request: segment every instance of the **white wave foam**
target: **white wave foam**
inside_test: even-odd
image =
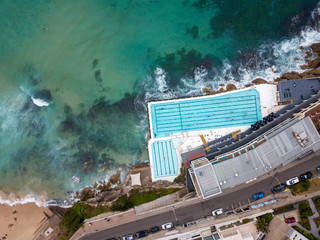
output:
[[[34,104],[40,107],[47,106],[49,106],[49,103],[41,99],[36,99],[32,97],[31,98]]]
[[[167,84],[165,79],[166,77],[166,73],[162,68],[158,67],[157,67],[154,72],[155,76],[155,79],[158,85],[158,90],[161,92],[166,92],[164,91],[168,90]]]
[[[34,202],[37,206],[42,207],[44,207],[46,202],[47,201],[46,196],[37,196],[32,194],[28,194],[24,196],[16,195],[18,194],[11,193],[8,195],[1,191],[0,192],[0,204],[6,204],[12,206],[19,204],[24,204]]]
[[[32,102],[36,105],[40,107],[49,106],[49,103],[41,99],[35,98],[34,98],[28,89],[22,86],[20,86],[20,89],[24,92],[29,96],[31,97]]]
[[[205,78],[208,74],[208,70],[202,66],[201,67],[197,67],[194,71],[194,77],[195,81],[200,81]]]

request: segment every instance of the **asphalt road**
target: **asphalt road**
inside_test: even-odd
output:
[[[294,163],[295,165],[279,173],[272,171],[268,174],[274,175],[260,181],[257,178],[257,182],[249,184],[248,187],[239,189],[235,188],[232,192],[214,197],[186,207],[178,207],[174,209],[172,207],[168,207],[168,211],[154,216],[144,218],[137,221],[124,224],[89,235],[84,236],[81,240],[97,240],[106,239],[114,237],[121,237],[124,235],[147,229],[154,226],[159,226],[164,223],[169,222],[177,222],[184,223],[196,220],[206,216],[211,215],[211,211],[218,208],[223,208],[225,212],[230,211],[234,208],[245,205],[254,201],[251,196],[255,193],[263,191],[267,195],[272,194],[271,189],[278,184],[277,178],[282,184],[288,179],[299,175],[308,171],[315,173],[316,171],[316,167],[320,165],[320,156],[317,156],[307,161],[297,160]]]

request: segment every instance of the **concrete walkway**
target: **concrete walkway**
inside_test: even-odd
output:
[[[318,234],[319,228],[317,228],[315,223],[313,219],[319,217],[319,214],[312,200],[313,199],[308,199],[308,201],[310,205],[311,210],[316,214],[313,215],[308,217],[310,223],[311,229],[312,230],[307,232],[314,234],[313,235],[318,238],[319,238],[319,232]]]

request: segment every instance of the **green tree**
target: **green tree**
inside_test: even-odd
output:
[[[266,234],[270,232],[269,228],[269,224],[266,222],[265,218],[257,218],[256,226],[257,230],[257,232],[261,232],[266,233]]]

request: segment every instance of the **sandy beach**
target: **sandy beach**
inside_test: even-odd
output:
[[[46,208],[42,207],[38,207],[35,203],[27,203],[25,204],[19,204],[12,206],[5,204],[0,204],[0,239],[15,240],[31,240],[34,232],[36,231],[42,221],[46,220],[46,215],[51,216],[52,214],[50,210]]]

